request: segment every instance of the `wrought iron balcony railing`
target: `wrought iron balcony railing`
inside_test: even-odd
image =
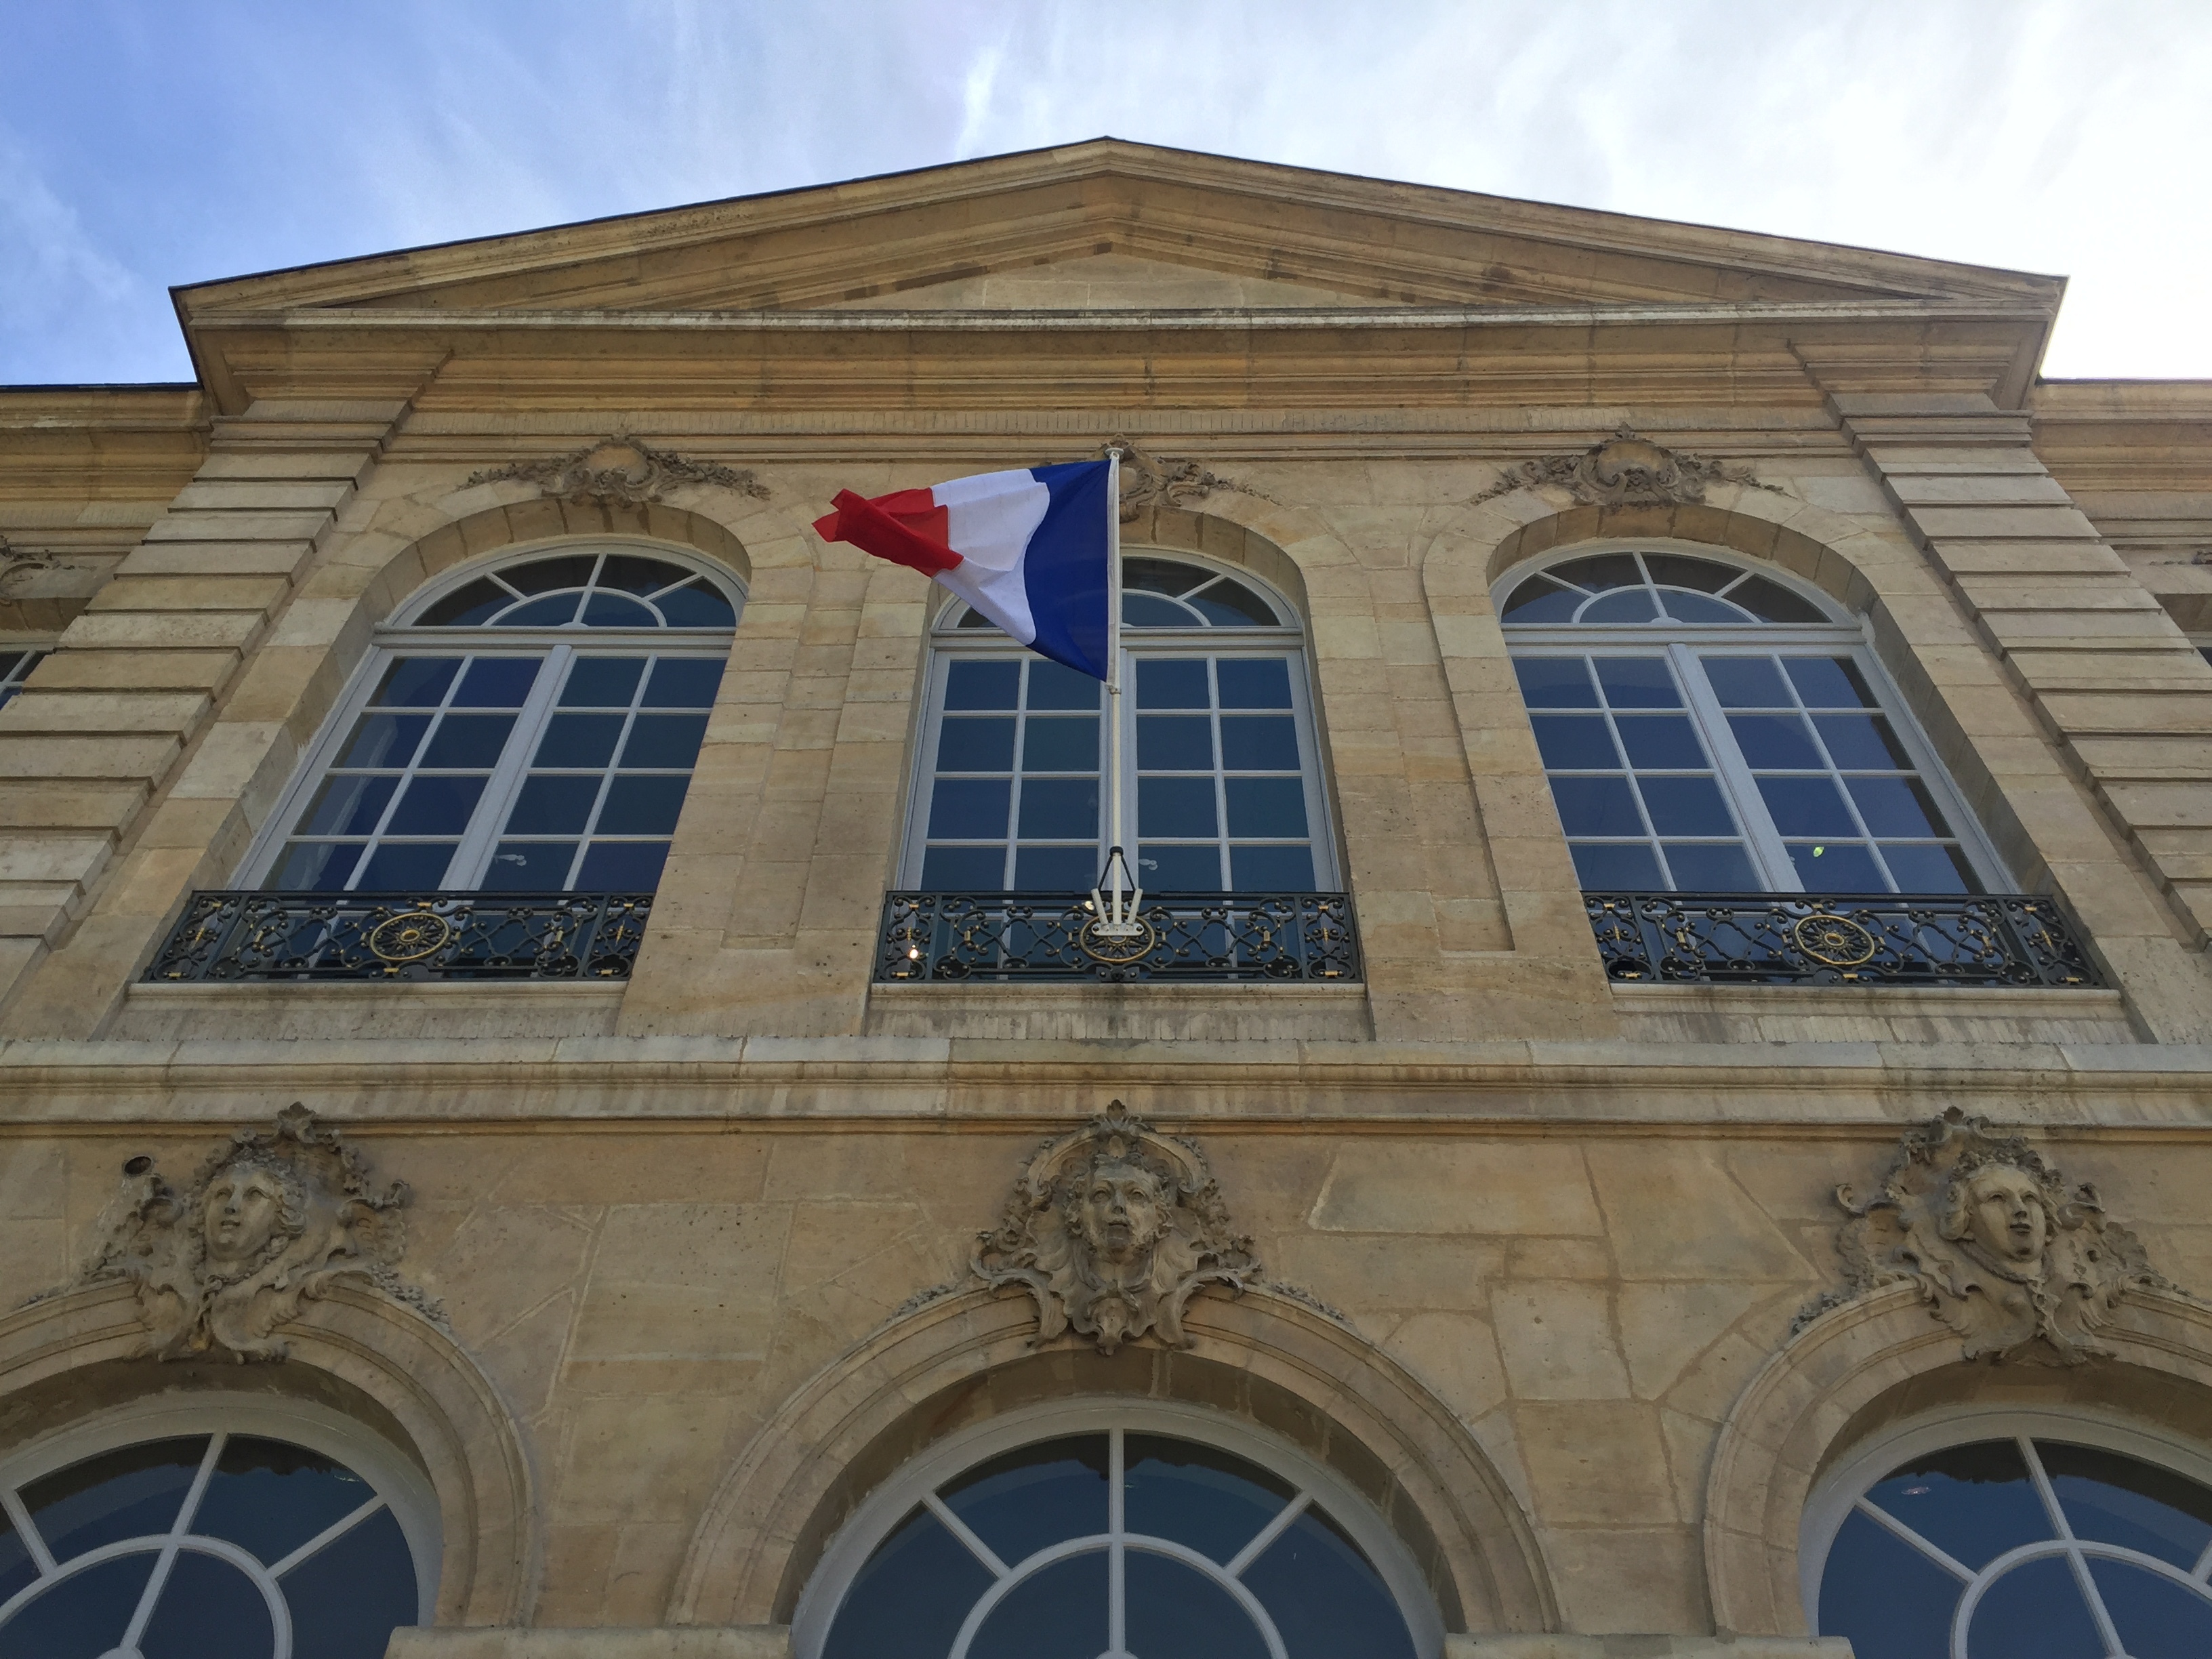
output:
[[[465,892],[333,894],[254,891],[197,891],[143,977],[149,982],[296,980],[623,980],[629,975],[652,905],[652,894]]]
[[[1330,892],[1177,894],[1147,897],[1139,913],[1140,932],[1131,939],[1103,937],[1091,899],[1085,895],[895,891],[885,896],[874,978],[879,982],[981,981],[1134,981],[1358,982],[1363,971],[1349,896]]]
[[[2104,982],[2055,899],[2039,896],[1729,894],[1587,892],[1583,896],[1608,975],[1614,981],[1725,984],[1834,984],[1916,987],[2099,987]]]

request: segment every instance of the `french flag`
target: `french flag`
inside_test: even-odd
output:
[[[1053,659],[1103,681],[1109,679],[1109,568],[1116,503],[1109,494],[1110,462],[1101,460],[987,473],[871,499],[842,490],[834,499],[836,511],[815,521],[814,529],[826,541],[846,541],[876,556],[914,568],[947,586],[1019,642]]]

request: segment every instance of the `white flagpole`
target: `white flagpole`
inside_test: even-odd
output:
[[[1093,894],[1099,908],[1100,933],[1107,938],[1132,938],[1138,931],[1134,916],[1142,895],[1128,866],[1121,842],[1125,828],[1125,771],[1121,650],[1122,583],[1119,503],[1119,472],[1122,453],[1119,447],[1109,447],[1108,492],[1109,545],[1107,718],[1109,721],[1109,851],[1099,891]]]

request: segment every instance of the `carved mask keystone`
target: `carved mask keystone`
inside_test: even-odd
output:
[[[2021,1137],[1956,1109],[1906,1133],[1875,1194],[1862,1204],[1850,1185],[1838,1188],[1835,1198],[1848,1217],[1837,1235],[1848,1288],[1829,1293],[1799,1315],[1798,1328],[1824,1312],[1890,1284],[1911,1282],[1936,1316],[1964,1338],[1964,1358],[2073,1364],[2109,1352],[2094,1337],[2125,1291],[2133,1287],[2174,1288],[2149,1267],[2143,1248],[2130,1231],[2107,1221],[2097,1192],[2086,1183],[2068,1191],[2059,1174]]]
[[[1126,1342],[1153,1333],[1170,1347],[1189,1346],[1181,1322],[1184,1308],[1200,1286],[1216,1283],[1240,1291],[1261,1273],[1248,1237],[1234,1235],[1216,1182],[1195,1144],[1159,1133],[1116,1102],[1084,1127],[1045,1143],[1026,1164],[996,1228],[981,1235],[972,1271],[989,1285],[1022,1285],[1036,1303],[1040,1346],[1073,1330],[1109,1356]]]
[[[154,1170],[151,1158],[134,1158],[125,1165],[122,1187],[106,1216],[95,1259],[70,1288],[121,1280],[132,1284],[147,1335],[139,1352],[165,1360],[205,1353],[246,1360],[282,1360],[289,1351],[276,1330],[342,1277],[371,1286],[442,1323],[441,1310],[396,1273],[405,1237],[399,1212],[411,1197],[404,1182],[375,1190],[362,1156],[297,1103],[280,1114],[271,1132],[240,1131],[179,1192]]]

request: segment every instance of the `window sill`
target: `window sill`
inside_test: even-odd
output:
[[[2129,1024],[2120,992],[2106,988],[1826,986],[1721,986],[1700,984],[1616,983],[1610,988],[1625,1036],[1635,1040],[1710,1042],[2055,1042],[2133,1043],[2140,1040]]]
[[[416,981],[391,980],[324,982],[250,981],[133,984],[112,1034],[118,1039],[141,1041],[276,1040],[343,1041],[360,1039],[613,1036],[627,981]]]
[[[1364,984],[1299,981],[1196,983],[1188,981],[1108,983],[1093,981],[1064,984],[978,981],[872,983],[864,1027],[865,1035],[915,1037],[1087,1041],[1369,1041],[1374,1036]]]

